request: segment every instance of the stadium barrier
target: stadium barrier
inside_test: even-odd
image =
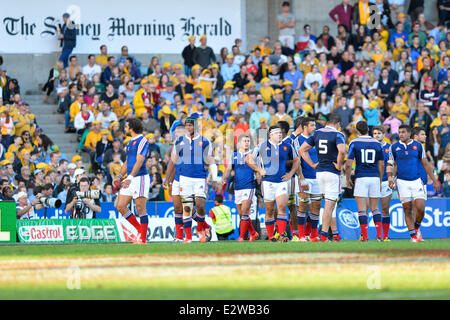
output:
[[[14,202],[0,201],[0,243],[5,243],[16,242],[16,203]]]
[[[15,202],[0,202],[0,242],[15,242],[16,234],[20,226],[32,225],[39,222],[53,220],[55,225],[68,226],[82,226],[81,229],[103,226],[102,220],[114,221],[119,233],[114,241],[128,241],[131,234],[136,234],[136,230],[124,219],[120,216],[112,203],[105,203],[101,204],[102,211],[97,214],[97,219],[79,224],[55,223],[59,220],[68,220],[69,215],[64,213],[63,205],[60,209],[47,208],[47,220],[43,219],[44,215],[44,209],[37,212],[39,219],[34,221],[18,220],[16,227],[15,208]],[[421,229],[424,238],[450,238],[450,199],[441,198],[427,200],[425,214]],[[172,202],[148,202],[147,209],[150,216],[148,235],[148,241],[171,241],[175,235],[173,214],[174,214]],[[360,232],[355,199],[344,199],[337,208],[337,224],[342,240],[358,240]],[[409,234],[405,222],[402,206],[398,199],[393,199],[390,206],[391,226],[389,235],[391,239],[409,239]],[[226,201],[225,204],[231,208],[233,225],[235,232],[230,238],[238,239],[239,216],[234,202]],[[256,208],[256,202],[252,209],[251,216],[254,221],[257,214],[262,228],[264,228],[264,221],[265,209]],[[369,239],[376,239],[376,230],[370,214],[369,216]],[[83,231],[82,237],[76,241],[99,241],[94,239],[87,237],[87,231]],[[193,221],[193,240],[198,241],[195,221]],[[207,213],[215,205],[211,200],[206,203]],[[207,217],[207,222],[214,228],[211,219]],[[217,239],[213,228],[213,242]],[[103,241],[110,241],[105,238],[105,231],[103,231]],[[94,238],[99,236],[94,232]],[[79,235],[76,229],[75,234]]]

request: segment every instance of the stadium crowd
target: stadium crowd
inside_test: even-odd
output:
[[[0,125],[1,129],[0,164],[0,200],[16,200],[22,209],[31,204],[37,209],[39,195],[56,197],[65,202],[72,184],[86,177],[91,189],[102,191],[101,202],[114,202],[117,192],[111,184],[125,160],[125,148],[130,138],[124,134],[125,120],[136,116],[144,122],[144,134],[150,145],[147,165],[151,178],[150,201],[170,200],[170,193],[162,187],[174,139],[183,132],[177,129],[189,117],[197,118],[201,134],[212,141],[220,177],[228,165],[226,154],[234,151],[238,135],[242,133],[250,134],[254,146],[266,137],[265,130],[280,121],[286,121],[292,128],[296,117],[314,116],[319,127],[325,125],[330,114],[337,113],[342,118],[341,127],[348,143],[356,137],[356,122],[366,120],[371,133],[375,126],[383,125],[390,143],[398,141],[398,129],[401,124],[424,127],[427,135],[426,154],[442,186],[438,194],[430,179],[427,188],[429,197],[450,197],[450,72],[450,39],[448,11],[450,6],[447,1],[439,1],[439,23],[432,25],[423,12],[423,1],[411,1],[410,8],[404,8],[404,1],[373,1],[380,11],[380,23],[377,28],[369,28],[368,6],[372,1],[344,1],[330,11],[330,17],[336,22],[337,36],[333,37],[327,25],[315,36],[307,23],[301,35],[295,34],[295,17],[290,11],[289,3],[284,3],[278,17],[279,39],[273,41],[267,36],[243,53],[240,38],[229,48],[210,48],[206,34],[200,37],[190,36],[179,58],[184,62],[173,64],[154,56],[147,65],[136,59],[124,44],[119,56],[109,55],[107,46],[102,45],[98,54],[89,54],[87,66],[79,66],[77,57],[66,50],[51,69],[45,87],[45,103],[51,95],[57,98],[56,110],[65,115],[66,132],[76,132],[79,141],[78,154],[69,160],[40,128],[32,111],[36,112],[22,97],[18,80],[7,76],[7,68],[15,68],[0,61]],[[219,190],[217,182],[209,180],[208,198],[212,201]],[[232,199],[229,189],[232,184],[232,176],[225,189],[220,191],[227,199]],[[83,153],[89,161],[89,167],[82,160]],[[345,194],[353,195],[349,189]]]

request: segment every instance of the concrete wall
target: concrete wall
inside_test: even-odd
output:
[[[46,82],[49,70],[59,56],[58,52],[49,54],[3,54],[5,65],[8,69],[8,75],[18,78],[22,88],[22,92],[38,90],[39,86]],[[278,31],[276,25],[276,17],[281,11],[281,4],[284,0],[246,0],[245,6],[246,10],[246,34],[243,39],[247,49],[251,49],[261,39],[268,34],[274,42],[278,36]],[[324,25],[329,25],[333,35],[336,31],[336,25],[329,17],[328,13],[333,7],[341,2],[341,0],[290,0],[292,10],[295,15],[297,20],[296,29],[296,38],[303,33],[303,26],[307,23],[311,25],[313,34],[319,35]],[[149,63],[152,56],[156,55],[160,57],[160,60],[176,63],[183,62],[180,55],[163,55],[156,53],[137,55],[136,56],[144,65]],[[428,20],[434,23],[438,20],[436,6],[437,0],[425,0],[425,13]],[[87,55],[78,55],[80,66],[87,64]],[[218,55],[221,48],[213,48]],[[410,0],[407,0],[407,8]],[[355,0],[349,3],[355,3]],[[110,53],[116,55],[118,53]]]

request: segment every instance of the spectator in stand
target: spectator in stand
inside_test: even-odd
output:
[[[240,69],[238,65],[234,63],[234,57],[232,54],[228,54],[226,58],[226,63],[222,64],[221,69],[221,74],[225,82],[233,80],[234,75],[238,73],[239,73]]]
[[[107,82],[105,86],[106,91],[100,95],[100,101],[106,102],[109,106],[110,105],[112,101],[118,98],[118,96],[116,92],[112,83],[111,82]]]
[[[108,51],[107,46],[105,45],[101,45],[100,48],[100,53],[95,59],[95,63],[100,66],[102,71],[108,66],[108,60],[110,56],[107,51]]]
[[[104,102],[102,105],[101,113],[98,114],[96,118],[97,121],[101,121],[102,125],[102,128],[107,129],[108,129],[111,123],[117,121],[118,121],[118,119],[115,113],[111,111],[111,107],[106,103]]]
[[[141,80],[142,76],[141,75],[140,69],[133,63],[133,59],[130,57],[128,57],[125,61],[125,65],[124,70],[126,75],[127,74],[135,84],[139,84]]]
[[[55,64],[51,70],[50,68],[49,76],[47,81],[44,86],[43,85],[42,91],[46,91],[46,95],[44,96],[43,103],[47,103],[49,97],[55,89],[56,85],[56,82],[59,78],[60,74],[63,69],[63,62],[58,60]],[[0,72],[1,74],[1,70],[0,68]]]
[[[195,45],[195,39],[197,38],[193,35],[188,38],[189,44],[184,48],[182,52],[182,56],[184,60],[184,74],[188,76],[192,75],[191,74],[191,69],[194,64],[193,58],[194,52],[196,48]]]
[[[353,7],[349,4],[349,0],[343,0],[341,4],[333,8],[329,13],[330,18],[339,25],[341,24],[345,26],[350,33],[352,29],[352,15]]]
[[[63,23],[62,29],[57,30],[58,35],[58,39],[61,40],[61,44],[62,50],[59,60],[63,62],[64,69],[68,67],[68,59],[73,50],[76,45],[76,37],[77,31],[75,23],[70,20],[70,15],[67,13],[63,13],[63,19],[64,25]]]
[[[112,71],[116,64],[116,60],[115,57],[111,56],[107,58],[107,65],[103,71],[101,78],[103,84],[105,84],[110,81],[111,81],[113,73],[112,72]]]
[[[126,46],[122,46],[121,51],[121,56],[117,59],[116,64],[117,65],[119,65],[121,63],[125,64],[127,58],[131,58],[133,60],[133,64],[137,66],[138,68],[141,66],[141,62],[138,61],[135,57],[128,54],[128,47]]]
[[[288,70],[283,75],[283,79],[292,83],[293,90],[297,90],[301,88],[303,78],[303,74],[302,72],[297,70],[295,63],[291,61],[287,62]]]
[[[433,80],[430,76],[425,79],[425,85],[424,89],[420,91],[419,97],[420,101],[424,103],[424,105],[427,109],[427,111],[436,114],[437,112],[440,95],[438,89],[433,87]]]
[[[211,64],[216,62],[216,58],[213,50],[211,47],[207,46],[207,37],[206,35],[202,35],[199,40],[201,44],[201,45],[194,50],[193,59],[194,64],[198,64],[203,68],[208,68]]]
[[[74,55],[69,58],[69,64],[67,68],[67,75],[70,83],[77,83],[77,76],[81,73],[81,69],[78,64],[77,61],[78,61],[76,55],[75,57]]]
[[[316,37],[315,36],[311,34],[311,27],[309,24],[305,24],[303,29],[305,33],[301,36],[299,36],[297,44],[296,51],[299,52],[307,53],[315,48]]]
[[[317,41],[322,41],[323,45],[327,50],[326,54],[335,44],[335,39],[329,33],[330,30],[328,26],[324,26],[322,29],[322,33],[317,39]]]
[[[191,94],[194,93],[194,89],[192,84],[186,81],[186,77],[185,75],[181,75],[179,79],[179,84],[175,87],[175,91],[179,94],[181,99],[184,100],[184,96],[187,94]]]
[[[410,125],[411,127],[415,127],[417,126],[425,128],[426,134],[428,137],[430,130],[430,126],[432,122],[432,117],[427,111],[427,109],[422,101],[417,102],[417,110],[412,116],[410,120]]]
[[[84,131],[86,127],[86,123],[95,121],[95,117],[93,113],[88,109],[88,105],[84,102],[81,107],[81,111],[75,116],[74,121],[74,126],[77,131],[78,136],[82,136]]]
[[[285,0],[282,4],[282,13],[277,16],[277,26],[279,30],[279,40],[283,46],[294,50],[295,24],[296,24],[295,17],[290,11],[290,3]]]
[[[93,76],[96,75],[100,76],[101,74],[101,67],[95,63],[95,55],[91,54],[88,57],[88,64],[82,68],[82,73],[88,77],[88,81],[92,81]]]

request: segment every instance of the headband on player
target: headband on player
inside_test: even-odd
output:
[[[269,133],[269,134],[281,132],[281,129],[279,128],[274,128],[270,130]]]

